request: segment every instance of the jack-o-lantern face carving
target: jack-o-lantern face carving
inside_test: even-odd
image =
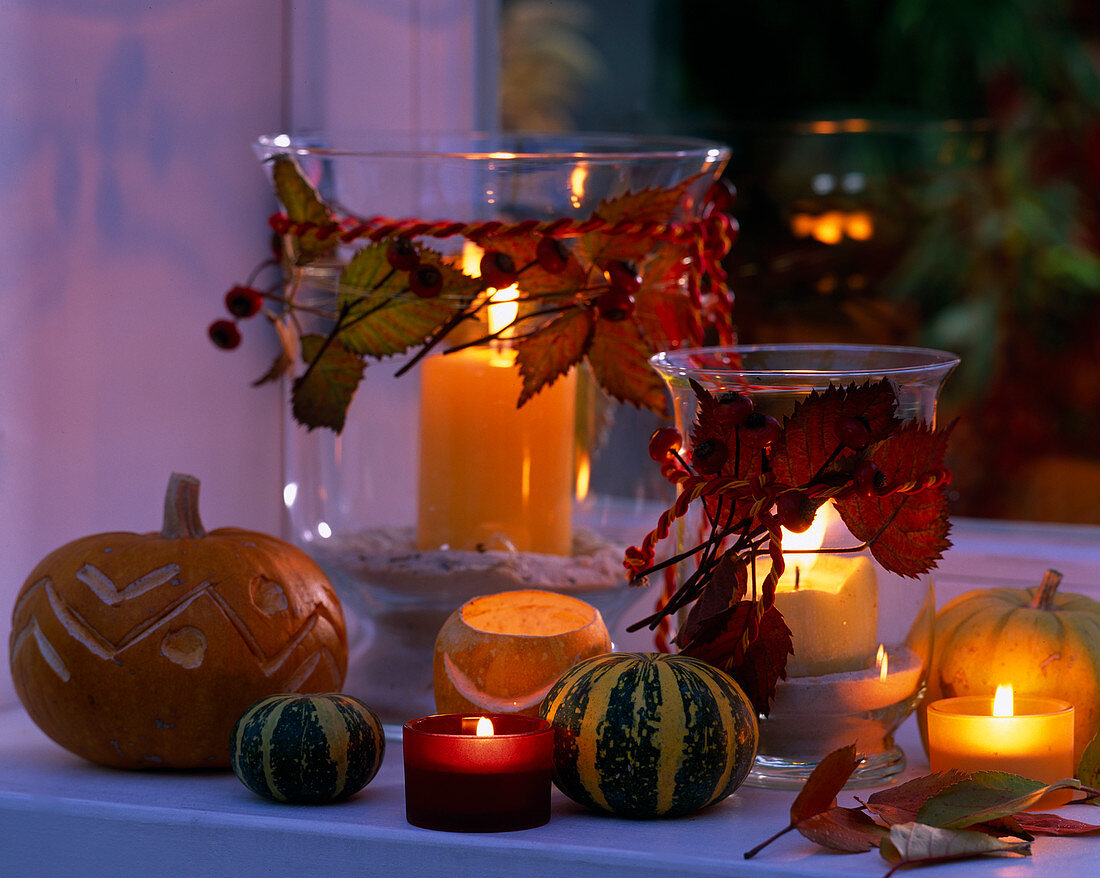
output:
[[[16,692],[33,720],[56,742],[91,761],[121,767],[228,767],[230,733],[236,719],[257,699],[280,692],[323,692],[340,690],[346,669],[347,651],[344,618],[338,598],[321,569],[302,551],[274,537],[230,527],[205,533],[197,513],[198,481],[174,474],[169,487],[161,533],[105,533],[73,541],[47,556],[29,576],[15,603],[9,650]]]
[[[434,658],[434,690],[437,710],[441,713],[487,712],[538,715],[540,702],[559,677],[580,660],[611,651],[610,637],[598,609],[576,598],[540,590],[521,590],[474,598],[450,615],[436,639]]]

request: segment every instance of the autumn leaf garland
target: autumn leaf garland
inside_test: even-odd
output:
[[[280,266],[280,279],[268,289],[254,291],[265,300],[264,313],[277,329],[282,351],[258,384],[293,375],[293,413],[308,428],[324,427],[340,432],[365,367],[372,360],[413,351],[412,364],[429,352],[491,342],[506,332],[522,381],[516,405],[521,405],[576,365],[587,363],[596,381],[612,398],[667,415],[667,394],[647,359],[658,350],[732,340],[731,301],[721,263],[737,232],[733,221],[718,209],[718,191],[700,207],[701,220],[669,222],[690,203],[696,177],[667,188],[646,189],[603,200],[593,215],[583,220],[462,222],[344,215],[325,201],[290,154],[272,158],[273,183],[284,211],[270,218],[281,242],[279,255],[260,267]],[[519,286],[517,317],[502,330],[489,333],[482,322],[490,279],[473,278],[423,241],[460,237],[476,245],[512,271]],[[325,302],[302,301],[305,284],[335,266],[339,279]],[[234,326],[227,339],[224,319],[210,336],[225,348],[240,342]],[[355,247],[350,258],[335,259],[339,248]],[[399,258],[393,257],[396,243],[402,244]]]
[[[760,714],[767,715],[793,646],[790,631],[775,604],[776,585],[783,572],[782,530],[805,531],[821,505],[831,499],[850,533],[867,548],[882,567],[901,576],[916,577],[930,570],[950,544],[945,486],[951,479],[942,462],[949,429],[934,429],[919,422],[899,420],[894,385],[885,380],[812,392],[780,423],[754,410],[751,395],[734,392],[714,394],[692,380],[698,411],[691,429],[691,455],[680,454],[681,436],[672,428],[662,428],[651,442],[651,456],[661,464],[663,474],[679,488],[678,498],[639,545],[629,548],[623,563],[633,584],[643,584],[651,573],[692,558],[696,566],[661,608],[628,628],[655,627],[674,614],[684,614],[675,642],[681,652],[716,665],[733,675]],[[705,533],[699,543],[657,563],[656,547],[695,504],[701,506]]]

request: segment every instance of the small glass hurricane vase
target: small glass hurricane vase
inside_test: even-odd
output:
[[[885,570],[867,550],[842,553],[834,550],[859,547],[830,500],[818,510],[812,527],[803,534],[783,534],[785,570],[776,588],[776,604],[792,632],[793,650],[767,717],[760,716],[760,747],[748,783],[769,788],[797,789],[825,754],[854,742],[863,761],[848,785],[869,786],[897,775],[905,766],[905,755],[892,739],[897,726],[914,710],[924,691],[931,656],[935,603],[931,576],[902,577]],[[698,402],[692,380],[713,393],[736,391],[751,396],[755,409],[780,421],[813,392],[888,379],[896,395],[896,418],[934,424],[938,391],[959,360],[953,354],[929,349],[873,346],[796,344],[689,349],[659,354],[650,361],[666,381],[674,400],[676,425],[688,443]],[[680,538],[688,541],[701,525],[701,515],[683,520]]]
[[[600,390],[586,368],[567,368],[517,408],[522,383],[516,357],[525,338],[563,312],[596,322],[594,283],[607,285],[586,228],[613,234],[612,225],[631,224],[635,196],[647,202],[632,247],[646,254],[637,266],[643,276],[652,253],[673,252],[675,230],[695,228],[729,155],[720,145],[684,138],[639,138],[615,135],[441,134],[319,134],[262,136],[253,147],[282,201],[283,265],[298,306],[293,315],[303,337],[332,338],[334,321],[344,320],[366,364],[341,430],[308,429],[288,414],[285,430],[284,498],[287,536],[314,557],[334,582],[349,619],[350,660],[346,690],[368,702],[390,726],[433,713],[432,656],[435,637],[451,612],[474,597],[521,588],[566,592],[597,606],[610,627],[633,598],[622,571],[622,551],[629,539],[597,526],[615,517],[616,497],[601,505],[601,464],[597,451],[622,406]],[[429,286],[431,277],[389,255],[357,273],[356,302],[348,304],[349,267],[368,248],[401,238],[414,241],[420,256],[466,297]],[[517,275],[519,305],[512,304],[513,335],[493,329],[495,303],[481,309],[467,304],[483,293],[492,272]],[[645,361],[668,342],[656,339],[641,352],[639,367],[663,400],[663,389]],[[572,270],[593,279],[571,297],[553,284]],[[535,244],[559,244],[560,266],[536,251]],[[516,252],[510,266],[484,260],[510,246]],[[631,325],[659,326],[666,318],[638,313]],[[303,218],[320,217],[323,229],[304,232]],[[433,336],[440,324],[455,329],[446,339]],[[625,470],[618,451],[605,461]],[[666,237],[643,240],[650,226]],[[634,485],[625,485],[620,500],[630,501]],[[610,219],[596,213],[615,200]],[[317,257],[316,251],[333,239],[338,244]],[[435,315],[457,314],[451,324]],[[295,259],[312,246],[311,259]]]

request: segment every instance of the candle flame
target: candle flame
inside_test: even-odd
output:
[[[479,737],[488,737],[494,735],[494,729],[492,721],[487,717],[482,716],[478,718],[475,734]]]
[[[591,467],[590,458],[587,449],[578,448],[576,452],[575,477],[575,500],[582,501],[586,499],[589,492],[591,473]]]
[[[998,685],[994,698],[992,716],[1009,717],[1014,716],[1014,700],[1013,689],[1010,684]]]
[[[570,200],[574,208],[578,208],[582,205],[585,195],[588,172],[588,167],[584,164],[578,164],[573,170],[570,177]]]
[[[876,659],[876,664],[879,668],[880,676],[880,680],[886,680],[888,675],[888,655],[883,644],[879,643]]]
[[[498,332],[509,326],[518,314],[518,302],[519,290],[518,285],[514,284],[502,290],[490,289],[490,303],[487,309],[487,321],[490,334]]]
[[[518,302],[519,292],[518,285],[514,284],[504,289],[487,288],[486,292],[489,302],[486,310],[489,334],[498,332],[509,326],[518,314]],[[463,247],[461,263],[463,272],[470,277],[480,277],[480,261],[484,252],[482,248],[470,241],[466,241]]]
[[[826,503],[819,508],[812,524],[807,530],[801,533],[794,533],[782,528],[782,545],[787,566],[798,571],[798,580],[804,579],[819,557],[815,552],[823,546],[829,524],[838,518],[838,514],[831,503]]]

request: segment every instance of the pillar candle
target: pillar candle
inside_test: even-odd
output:
[[[571,555],[575,384],[573,372],[561,377],[517,409],[521,383],[513,350],[476,347],[429,358],[421,364],[421,423],[418,518],[418,546],[421,550],[499,548],[511,546],[516,550],[561,555]]]
[[[787,672],[790,676],[803,677],[864,669],[872,665],[879,643],[877,629],[877,579],[873,564],[864,556],[850,557],[824,553],[814,556],[789,555],[786,559],[787,567],[777,586],[775,603],[792,632],[794,654],[788,658]],[[814,563],[808,567],[802,566],[797,558],[814,557]],[[800,568],[796,587],[795,567]]]

